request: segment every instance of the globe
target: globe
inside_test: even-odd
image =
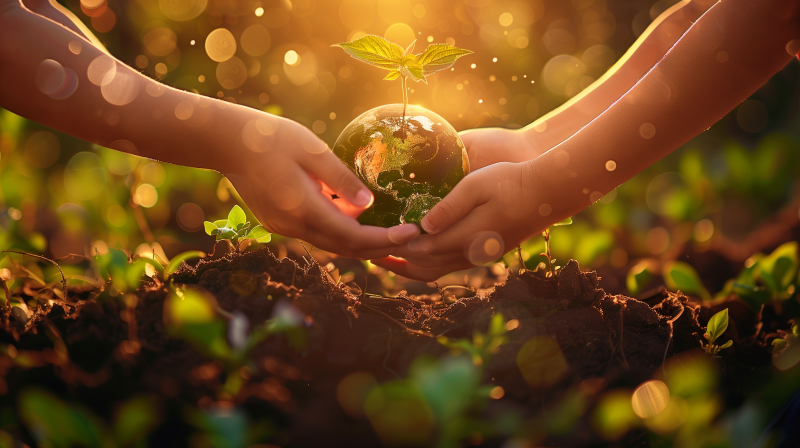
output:
[[[375,108],[365,112],[355,119],[342,131],[333,148],[333,152],[356,174],[373,193],[375,199],[373,205],[361,214],[357,220],[363,224],[386,227],[409,223],[418,223],[469,171],[469,161],[464,145],[454,128],[440,116],[422,107],[409,105],[403,117],[403,104],[392,104]]]

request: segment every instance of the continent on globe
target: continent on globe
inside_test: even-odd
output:
[[[468,157],[464,145],[454,128],[440,116],[422,107],[409,105],[403,118],[403,104],[391,104],[372,109],[360,115],[344,129],[333,147],[333,152],[348,165],[373,193],[375,198],[373,205],[359,216],[358,221],[364,224],[385,227],[408,223],[419,223],[428,211],[442,199],[470,171]]]

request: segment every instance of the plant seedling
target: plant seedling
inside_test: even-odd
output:
[[[723,349],[731,347],[733,341],[731,340],[721,345],[716,345],[715,342],[726,330],[729,322],[728,313],[728,309],[727,308],[713,315],[708,323],[707,330],[704,336],[708,343],[702,345],[706,353],[715,358],[719,358],[719,352]]]
[[[574,222],[571,217],[567,218],[554,224],[546,229],[542,234],[545,240],[545,252],[540,254],[548,259],[548,269],[551,277],[555,276],[554,264],[556,260],[551,257],[550,244],[550,229],[553,227],[570,225]]]
[[[271,241],[271,234],[260,224],[250,228],[250,222],[246,222],[246,214],[240,206],[235,205],[229,213],[227,219],[219,220],[213,222],[207,221],[204,222],[204,229],[208,235],[215,236],[217,241],[224,240],[236,251],[240,252],[240,241],[247,240],[254,240],[265,243]]]
[[[398,45],[378,36],[368,35],[351,42],[347,42],[333,45],[341,48],[349,55],[368,64],[390,71],[383,80],[392,80],[401,79],[404,106],[403,117],[405,117],[405,109],[408,103],[407,81],[408,77],[416,82],[427,83],[426,76],[451,67],[459,57],[473,53],[468,50],[458,48],[448,44],[430,44],[423,53],[416,55],[412,54],[417,40],[413,41],[405,50]]]

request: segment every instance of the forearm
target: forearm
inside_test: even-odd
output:
[[[105,146],[176,164],[224,170],[230,155],[225,153],[226,149],[241,146],[233,144],[234,140],[241,140],[243,117],[256,112],[250,109],[167,87],[139,73],[107,55],[67,28],[30,12],[18,5],[11,8],[6,0],[0,7],[5,7],[0,15],[0,105],[16,113],[82,139]],[[49,92],[49,87],[42,84],[50,73],[58,83],[59,76],[65,76],[64,87],[58,92]],[[70,76],[77,77],[77,87],[66,98],[56,99],[67,94],[72,87],[68,83]],[[56,61],[43,64],[45,60]]]
[[[800,38],[798,11],[798,2],[775,1],[724,0],[711,8],[664,57],[650,72],[615,104],[575,135],[528,164],[537,184],[543,185],[551,194],[549,201],[554,214],[546,219],[557,220],[576,213],[706,129],[754,92],[793,57],[787,50],[787,44]]]
[[[33,12],[59,23],[79,35],[86,38],[95,46],[105,51],[104,47],[100,42],[82,22],[72,13],[54,0],[23,0],[24,6]]]
[[[519,162],[537,157],[549,149],[565,140],[578,131],[617,100],[656,64],[685,31],[713,4],[715,0],[684,0],[671,8],[658,17],[619,60],[600,78],[587,88],[558,108],[545,115],[520,131],[524,136],[524,150],[511,153],[507,161]]]

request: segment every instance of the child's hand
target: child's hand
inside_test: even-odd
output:
[[[538,155],[529,135],[524,132],[499,128],[484,128],[462,131],[460,135],[469,157],[471,170],[474,171],[499,162],[520,162],[531,159]]]
[[[392,254],[404,259],[389,257],[372,262],[402,276],[426,281],[432,281],[450,272],[471,267],[495,260],[527,238],[544,230],[548,225],[561,219],[543,186],[535,175],[535,161],[524,163],[499,162],[476,171],[466,177],[440,202],[423,219],[422,226],[430,235],[421,235]]]
[[[256,217],[268,230],[282,235],[302,239],[322,249],[342,255],[363,258],[385,257],[397,244],[404,244],[419,234],[419,229],[414,224],[384,228],[360,225],[354,218],[372,204],[373,196],[345,164],[340,161],[321,140],[306,128],[296,122],[256,112],[246,115],[238,143],[237,157],[221,169],[231,181]],[[339,197],[331,200],[333,193]]]

